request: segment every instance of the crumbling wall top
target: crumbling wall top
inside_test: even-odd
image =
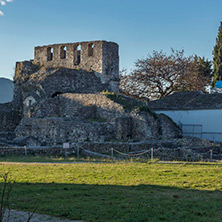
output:
[[[102,84],[108,84],[112,86],[113,91],[117,92],[119,88],[119,47],[117,43],[100,40],[101,41],[87,41],[70,43],[54,44],[39,46],[35,47],[35,54],[33,63],[37,65],[43,66],[47,68],[57,68],[80,69],[85,70],[91,72],[93,71],[101,80]]]

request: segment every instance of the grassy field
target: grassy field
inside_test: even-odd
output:
[[[11,204],[13,208],[33,211],[37,207],[37,212],[44,213],[66,218],[75,219],[81,219],[87,221],[142,221],[196,221],[194,222],[203,221],[222,221],[222,164],[207,164],[203,165],[185,164],[164,164],[132,163],[88,163],[66,164],[44,163],[38,164],[8,163],[0,164],[0,172],[10,172],[10,176],[15,182],[11,196]]]
[[[34,162],[41,163],[65,163],[84,162],[114,162],[110,159],[93,158],[87,157],[83,157],[77,158],[73,156],[69,156],[65,158],[64,156],[54,156],[34,155],[29,155],[25,156],[19,155],[7,155],[5,156],[0,156],[0,163],[3,162],[25,162],[30,163]],[[130,159],[126,160],[129,161],[129,160]]]
[[[46,162],[57,163],[66,162],[75,162],[77,159],[73,157],[69,157],[67,158],[61,157],[45,156],[41,156],[35,155],[37,156],[31,155],[24,156],[22,155],[8,155],[4,156],[0,156],[0,162],[33,162]]]

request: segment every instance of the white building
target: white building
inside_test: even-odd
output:
[[[183,134],[185,136],[192,136],[210,140],[216,142],[222,142],[222,94],[206,94],[200,91],[196,91],[192,92],[190,91],[188,92],[176,92],[171,95],[161,99],[154,101],[149,102],[150,109],[158,113],[162,113],[168,116],[176,123],[182,128]]]

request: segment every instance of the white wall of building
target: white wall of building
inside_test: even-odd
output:
[[[190,132],[190,136],[194,136],[218,142],[222,142],[222,109],[218,109],[212,110],[213,109],[209,110],[184,110],[178,111],[156,111],[156,113],[162,113],[168,116],[175,122],[179,125],[184,125],[182,129],[185,134],[183,135],[189,135],[189,131]]]

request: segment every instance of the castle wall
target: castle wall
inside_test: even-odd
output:
[[[0,104],[0,132],[13,132],[16,127],[19,123],[21,119],[20,113],[16,110],[13,110],[12,107],[12,103],[7,103],[3,104]]]
[[[93,70],[98,73],[105,73],[108,67],[107,66],[114,62],[111,60],[115,61],[117,67],[119,59],[118,52],[118,46],[116,43],[103,41],[92,41],[90,42],[81,42],[73,43],[57,44],[42,46],[35,47],[35,52],[34,63],[47,68],[52,68],[50,67],[56,68],[60,67],[63,68],[80,69],[89,70],[87,71]],[[113,66],[112,73],[119,70],[114,68],[114,64],[111,65]],[[54,50],[53,51],[51,56],[50,54],[50,49]],[[111,73],[110,69],[107,74]],[[107,58],[111,61],[106,61]],[[63,51],[64,47],[66,52]],[[114,74],[118,76],[118,73]]]
[[[115,118],[120,117],[124,115],[125,117],[125,113],[123,108],[120,104],[116,103],[109,99],[103,94],[93,94],[73,93],[75,94],[69,93],[58,95],[57,97],[44,100],[40,102],[37,106],[33,117],[39,118],[56,116],[61,117],[68,117],[71,119],[99,118],[102,118],[106,120],[110,123],[115,123]]]
[[[102,71],[105,75],[109,76],[110,80],[115,81],[120,81],[119,76],[119,57],[118,53],[119,49],[118,50],[118,45],[115,43],[104,42],[103,44],[103,48],[102,53],[103,51],[102,58],[102,62],[103,68],[102,66]]]
[[[115,102],[102,94],[70,93],[65,94],[61,94],[53,98],[49,98],[41,101],[37,104],[30,108],[30,113],[25,114],[25,117],[16,129],[16,134],[17,138],[30,137],[38,138],[39,141],[44,141],[46,144],[61,143],[68,141],[76,142],[81,141],[108,141],[112,140],[127,141],[130,139],[138,140],[139,141],[154,138],[165,137],[169,138],[178,137],[180,130],[175,128],[173,123],[167,118],[162,117],[158,118],[154,115],[148,112],[139,112],[137,109],[129,113],[124,109],[122,105]]]
[[[101,80],[102,84],[109,84],[112,91],[117,92],[119,91],[119,65],[118,44],[113,42],[99,41],[91,41],[89,42],[81,42],[73,43],[57,44],[38,47],[35,47],[35,55],[33,63],[37,65],[43,66],[47,68],[59,68],[80,69],[88,71],[93,71]]]
[[[40,68],[37,72],[35,70],[26,73],[27,70],[31,69],[33,63],[29,62],[17,62],[16,70],[17,70],[16,78],[14,78],[15,85],[14,90],[14,100],[13,104],[16,106],[21,106],[24,102],[27,97],[32,96],[38,102],[43,99],[49,98],[58,93],[94,93],[101,92],[104,90],[112,91],[111,87],[108,83],[106,84],[102,84],[101,80],[94,72],[90,72],[85,70],[69,69],[62,68],[58,69],[45,69],[44,67]]]
[[[35,47],[35,52],[34,63],[47,68],[52,68],[50,67],[56,68],[60,67],[63,68],[91,70],[93,70],[99,73],[102,73],[102,41],[95,42],[97,43],[89,42],[70,43],[62,44],[56,44],[38,47]],[[91,45],[94,44],[93,53],[89,55],[89,46]],[[52,55],[50,58],[49,48],[53,50]],[[65,48],[66,46],[66,52],[64,56],[63,48]],[[77,47],[82,47],[80,48]]]

